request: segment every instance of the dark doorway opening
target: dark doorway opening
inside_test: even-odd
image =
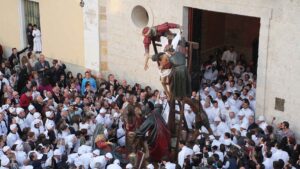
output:
[[[229,46],[234,46],[236,51],[238,54],[237,60],[240,60],[246,64],[250,66],[255,74],[257,70],[258,50],[260,22],[260,18],[224,13],[204,10],[192,8],[188,8],[188,22],[189,20],[188,29],[188,40],[199,43],[199,52],[193,52],[192,59],[192,78],[194,74],[201,74],[201,66],[208,62],[212,62],[216,60],[221,59],[223,52],[228,49]],[[193,90],[199,90],[199,83],[193,79],[192,80]]]

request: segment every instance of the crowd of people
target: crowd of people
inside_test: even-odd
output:
[[[37,54],[26,48],[20,51],[13,47],[11,56],[2,59],[0,71],[0,94],[1,98],[0,119],[0,154],[1,168],[15,168],[34,169],[51,168],[55,169],[64,168],[105,169],[132,168],[137,167],[115,151],[119,148],[127,149],[127,133],[136,131],[149,116],[145,111],[145,106],[153,111],[154,104],[163,104],[162,118],[168,123],[168,114],[170,109],[166,95],[161,91],[153,90],[148,85],[144,88],[139,84],[129,85],[126,80],[117,81],[113,74],[109,74],[107,79],[100,73],[93,74],[89,69],[83,75],[79,72],[76,76],[71,72],[66,70],[66,65],[60,61],[54,59],[50,65],[43,54]],[[287,169],[300,167],[300,147],[296,142],[294,134],[289,128],[289,123],[285,121],[276,125],[268,124],[264,116],[255,116],[256,76],[253,72],[252,67],[239,60],[233,46],[216,60],[207,62],[203,67],[203,75],[200,90],[191,92],[191,98],[201,103],[210,123],[211,133],[204,127],[200,128],[196,139],[180,138],[179,146],[180,150],[175,158],[163,157],[159,163],[152,163],[150,156],[146,165],[147,169],[161,168],[172,169],[182,168],[189,169],[207,168],[212,169],[235,169],[239,168],[254,169]],[[193,112],[190,106],[184,105],[184,116],[189,132],[193,133],[198,130],[195,118],[197,112]]]

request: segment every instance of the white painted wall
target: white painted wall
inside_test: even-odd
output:
[[[84,30],[84,53],[85,67],[92,70],[97,71],[101,70],[100,69],[100,61],[99,56],[100,58],[99,52],[100,54],[99,43],[99,7],[98,2],[97,0],[94,0],[90,1],[85,1],[85,4],[83,8],[83,12]]]

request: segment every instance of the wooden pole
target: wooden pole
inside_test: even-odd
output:
[[[181,134],[182,127],[182,123],[184,116],[184,104],[185,104],[183,100],[181,100],[180,102],[179,100],[180,106],[180,119],[178,125],[177,133],[176,148],[176,154],[180,153],[179,152],[179,141]]]

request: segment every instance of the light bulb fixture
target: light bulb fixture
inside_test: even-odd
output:
[[[84,0],[80,0],[80,6],[83,7],[84,7],[85,3],[84,4]]]

